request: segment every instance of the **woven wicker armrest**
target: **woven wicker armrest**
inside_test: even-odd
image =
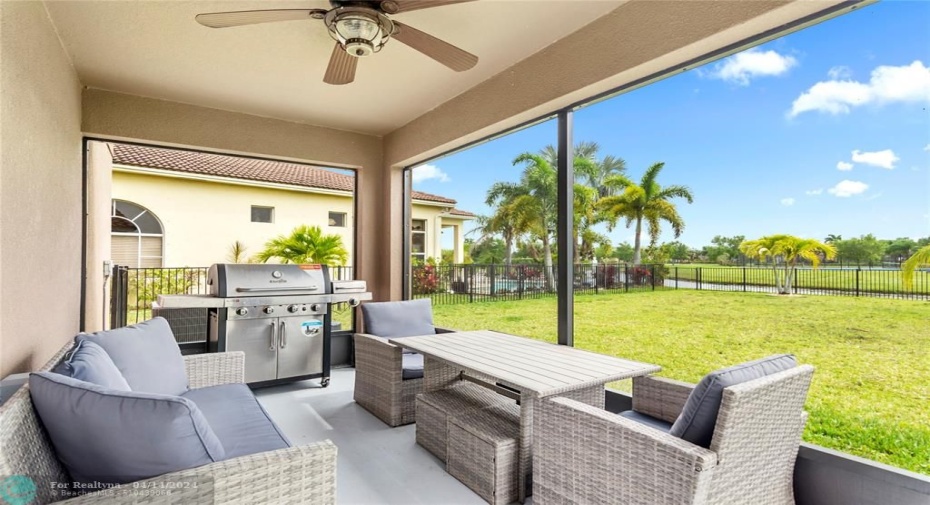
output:
[[[382,380],[401,381],[403,348],[391,343],[385,338],[370,334],[356,333],[354,339],[356,365],[357,371],[364,373],[376,373]]]
[[[226,504],[291,503],[332,504],[336,499],[336,446],[329,440],[316,443],[245,456],[123,485],[118,488],[92,493],[62,502],[68,504],[150,504],[203,503]]]
[[[694,387],[693,384],[655,376],[644,376],[633,378],[633,410],[671,423],[675,422]]]
[[[534,430],[534,495],[547,502],[602,503],[699,503],[708,491],[717,459],[715,453],[658,430],[574,400],[558,397],[536,407]]]
[[[184,360],[190,388],[195,389],[212,386],[227,384],[244,383],[244,365],[245,355],[241,350],[232,352],[210,353],[184,356]]]

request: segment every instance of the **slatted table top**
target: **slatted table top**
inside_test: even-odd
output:
[[[489,330],[468,331],[389,339],[392,343],[454,365],[468,371],[493,377],[508,385],[538,397],[545,397],[594,385],[658,372],[661,368],[656,365],[623,359]]]

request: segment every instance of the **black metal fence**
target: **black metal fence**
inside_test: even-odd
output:
[[[819,268],[798,268],[789,291],[793,294],[882,297],[906,299],[930,299],[930,271],[917,271],[910,286],[905,286],[900,269],[872,267],[868,268],[849,267],[841,268],[832,265]],[[775,272],[772,267],[699,267],[671,266],[665,278],[665,288],[776,293]]]
[[[576,294],[614,293],[658,289],[683,289],[777,293],[775,274],[771,267],[698,267],[667,265],[580,264],[575,266],[573,286]],[[533,299],[556,296],[556,270],[534,265],[428,265],[414,265],[411,277],[413,298],[430,297],[435,304],[473,303],[485,301]],[[885,297],[908,299],[930,299],[930,271],[918,272],[911,287],[904,286],[900,270],[891,268],[839,268],[832,266],[817,269],[798,268],[789,292],[795,294]]]
[[[209,290],[206,283],[208,267],[156,268],[131,268],[124,266],[115,266],[111,282],[110,317],[110,328],[116,328],[143,321],[152,317],[152,303],[156,301],[159,294],[208,294]],[[329,269],[332,280],[353,280],[353,266],[336,266]]]
[[[413,266],[411,274],[411,287],[414,298],[430,297],[437,304],[471,303],[484,301],[533,299],[556,296],[556,266],[549,268],[533,265],[426,265]],[[663,287],[667,268],[662,265],[644,265],[636,266],[621,264],[579,264],[574,267],[573,284],[576,293],[626,292],[638,290],[655,290]]]
[[[206,282],[208,267],[158,268],[131,268],[117,265],[114,270],[111,282],[111,329],[146,320],[152,317],[152,304],[160,294],[209,294]]]

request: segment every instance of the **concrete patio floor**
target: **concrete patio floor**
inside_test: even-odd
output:
[[[482,504],[486,502],[446,472],[442,462],[415,443],[415,424],[394,428],[386,425],[353,401],[354,368],[333,369],[329,388],[320,388],[318,380],[303,381],[285,385],[259,389],[255,391],[262,405],[294,445],[326,439],[332,440],[338,446],[337,501],[342,504]]]

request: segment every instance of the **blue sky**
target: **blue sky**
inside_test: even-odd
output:
[[[599,142],[602,153],[625,158],[630,176],[637,180],[647,166],[659,160],[666,163],[660,183],[689,185],[696,199],[692,206],[682,201],[678,207],[687,225],[680,240],[693,247],[705,246],[715,234],[754,237],[774,233],[786,233],[822,239],[831,233],[849,237],[872,233],[883,238],[930,236],[930,2],[887,0],[730,57],[580,110],[575,115],[575,140]],[[514,156],[556,142],[556,124],[551,121],[438,160],[416,170],[414,188],[455,198],[460,208],[481,214],[490,213],[483,202],[487,188],[497,180],[518,180],[521,168],[512,166]],[[632,232],[621,225],[609,234],[615,243],[632,239]],[[673,240],[670,231],[661,240]]]

